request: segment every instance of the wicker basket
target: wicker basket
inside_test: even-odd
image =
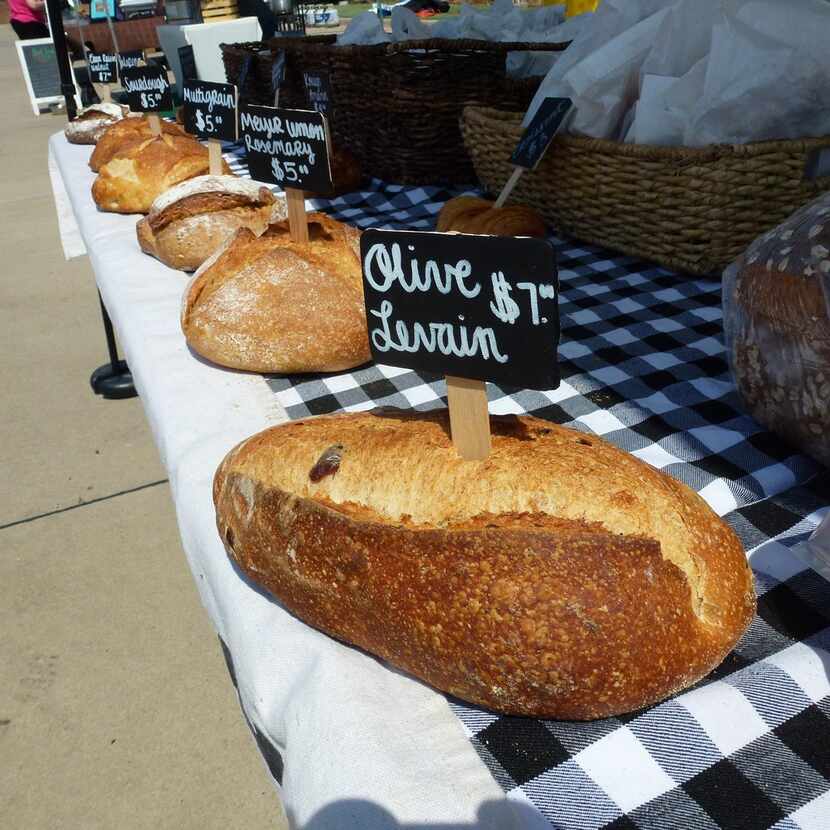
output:
[[[274,102],[274,93],[271,74],[275,54],[280,50],[285,51],[285,75],[280,90],[280,105],[289,108],[306,108],[307,102],[302,69],[328,69],[328,56],[331,46],[336,40],[336,34],[300,37],[276,37],[267,42],[242,43],[221,45],[226,77],[229,83],[237,84],[245,60],[250,54],[253,58],[244,87],[239,90],[240,101],[244,103],[272,106]]]
[[[704,276],[722,270],[759,235],[775,227],[799,207],[830,188],[830,175],[806,181],[804,173],[808,158],[819,149],[830,146],[830,137],[693,148],[656,147],[571,136],[558,136],[537,169],[523,174],[511,197],[538,210],[561,232],[623,253],[646,258],[673,269]],[[521,134],[521,114],[471,106],[464,109],[460,128],[481,184],[492,194],[498,193],[512,171],[509,159]]]
[[[327,114],[335,144],[349,149],[356,156],[364,173],[391,182],[418,184],[445,184],[474,182],[475,172],[458,128],[462,108],[469,103],[514,109],[526,109],[542,78],[515,81],[506,77],[505,65],[508,52],[533,51],[562,51],[568,44],[494,43],[484,41],[436,39],[354,46],[335,46],[336,35],[273,38],[266,43],[223,44],[221,48],[228,82],[236,83],[247,55],[255,56],[239,99],[246,103],[272,105],[274,93],[271,82],[272,57],[279,49],[286,52],[285,78],[280,90],[280,106],[307,108],[303,71],[326,71],[333,98]]]
[[[470,103],[515,109],[526,108],[541,79],[511,81],[504,70],[508,51],[561,51],[567,44],[494,43],[482,41],[433,39],[371,45],[333,47],[328,50],[333,107],[329,115],[335,142],[348,148],[358,159],[365,173],[390,182],[421,184],[467,183],[474,180],[474,169],[464,146],[458,123],[464,105]]]

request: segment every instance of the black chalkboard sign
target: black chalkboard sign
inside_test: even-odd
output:
[[[524,132],[511,158],[511,161],[515,166],[533,170],[540,161],[572,106],[572,100],[568,98],[546,98]]]
[[[201,138],[237,141],[237,91],[234,85],[192,80],[184,82],[182,89],[182,99],[184,107],[184,125],[186,131]]]
[[[121,74],[122,87],[126,93],[129,106],[132,111],[139,112],[157,112],[173,109],[173,104],[171,91],[166,71],[162,66],[146,66],[124,69]]]
[[[241,106],[239,113],[239,133],[244,139],[251,176],[258,181],[278,184],[282,187],[319,193],[329,192],[333,187],[329,162],[328,133],[325,115],[312,111],[253,106]]]
[[[330,82],[328,73],[324,71],[316,71],[312,72],[303,72],[308,103],[310,107],[320,112],[327,113],[331,104],[332,96]]]
[[[36,99],[62,99],[60,79],[54,44],[39,39],[31,42],[21,41],[16,44],[25,67],[31,89],[31,98]]]
[[[194,49],[192,45],[186,45],[178,48],[178,54],[181,68],[182,78],[178,79],[181,82],[197,80],[198,76],[195,59]]]
[[[118,59],[119,73],[125,69],[141,66],[144,62],[144,56],[142,50],[132,50],[118,53]]]
[[[104,84],[111,84],[117,81],[117,56],[115,53],[97,52],[87,52],[87,61],[90,78],[93,83]]]
[[[546,240],[425,232],[366,230],[361,237],[361,254],[368,330],[372,356],[378,363],[526,388],[547,390],[558,387],[560,379],[557,357],[559,336],[558,281],[554,249]]]

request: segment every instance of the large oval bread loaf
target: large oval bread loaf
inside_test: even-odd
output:
[[[189,136],[177,136],[163,133],[158,136],[152,136],[122,149],[101,168],[92,187],[93,199],[100,210],[121,213],[148,213],[155,199],[167,190],[180,182],[207,173],[209,169],[208,148]],[[227,163],[223,161],[223,173],[231,174]]]
[[[120,120],[108,127],[102,132],[90,157],[89,165],[93,172],[97,172],[115,156],[122,153],[129,147],[153,136],[148,117],[131,115]],[[160,121],[162,133],[183,137],[187,135],[181,126],[167,121]]]
[[[635,710],[679,692],[720,664],[748,625],[756,608],[752,580],[742,547],[733,533],[691,489],[601,440],[531,417],[492,417],[493,452],[484,461],[462,461],[451,445],[446,411],[424,414],[382,410],[293,421],[257,434],[228,453],[213,481],[217,526],[229,554],[246,573],[307,623],[383,658],[445,692],[501,712],[568,719],[591,719]]]

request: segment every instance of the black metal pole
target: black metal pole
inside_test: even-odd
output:
[[[90,383],[94,392],[108,399],[123,399],[133,397],[137,395],[128,365],[124,360],[119,359],[115,337],[111,320],[99,294],[99,300],[110,362],[101,366],[92,373]]]
[[[67,116],[70,121],[75,120],[77,113],[76,101],[75,97],[76,92],[63,23],[63,18],[60,0],[46,0],[46,4],[51,35],[56,55],[61,85],[61,93],[65,99]]]

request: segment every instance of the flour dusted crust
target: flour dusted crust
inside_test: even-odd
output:
[[[287,211],[285,200],[277,197],[267,188],[250,180],[229,176],[206,175],[193,178],[174,186],[156,198],[147,217],[137,223],[137,237],[142,250],[156,257],[172,268],[190,271],[198,269],[201,264],[240,228],[248,228],[258,237],[271,223],[284,219]]]
[[[208,152],[206,147],[190,137],[165,134],[145,138],[122,149],[101,168],[92,188],[93,198],[100,210],[122,213],[147,213],[156,197],[169,188],[184,180],[206,173],[209,168]],[[230,172],[225,163],[225,172]]]
[[[255,435],[230,452],[217,471],[213,487],[218,529],[227,551],[248,576],[274,594],[285,607],[312,626],[377,655],[443,691],[504,713],[586,720],[635,710],[680,692],[717,667],[752,620],[755,604],[752,579],[741,544],[725,523],[689,488],[602,440],[531,417],[492,417],[492,452],[485,461],[461,461],[450,441],[447,412],[418,413],[378,410],[293,421]],[[317,482],[309,475],[322,457],[335,460]]]
[[[146,116],[129,115],[106,128],[100,136],[90,158],[89,165],[93,172],[99,172],[101,167],[117,155],[122,154],[130,147],[152,137],[149,121]],[[165,121],[161,121],[161,127],[162,133],[175,136],[187,137],[187,135],[181,126]]]
[[[287,222],[274,223],[259,237],[244,227],[196,272],[183,297],[182,328],[191,349],[215,363],[243,370],[286,373],[338,371],[366,363],[370,357],[363,300],[358,231],[316,212],[308,215],[310,243],[302,246],[291,241]]]
[[[108,127],[125,117],[128,110],[120,105],[109,102],[103,102],[86,108],[72,121],[67,124],[64,131],[66,137],[69,142],[75,144],[96,144],[99,138]]]

